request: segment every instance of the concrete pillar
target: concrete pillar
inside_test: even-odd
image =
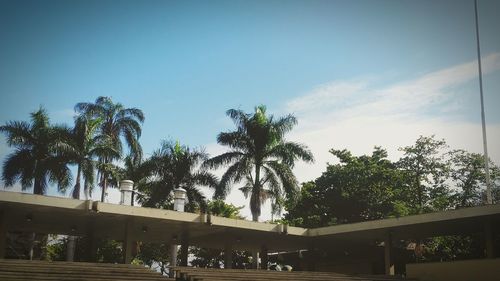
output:
[[[494,237],[493,233],[492,224],[490,220],[489,220],[484,223],[484,228],[485,248],[485,254],[486,258],[491,259],[495,258],[494,247]]]
[[[267,246],[263,245],[262,245],[260,254],[261,262],[261,269],[266,270],[268,269],[268,251]]]
[[[388,233],[385,238],[384,243],[384,256],[385,274],[388,275],[394,275],[394,266],[392,260],[392,238],[390,233]]]
[[[170,266],[177,266],[177,259],[178,245],[174,244],[172,244],[170,248]],[[175,272],[172,270],[170,270],[169,277],[171,278],[175,278]]]
[[[72,262],[73,260],[74,262],[74,258],[76,243],[76,238],[77,237],[69,235],[71,236],[68,236],[67,246],[66,257],[66,261]]]
[[[253,250],[252,253],[253,269],[260,269],[259,256],[259,251],[257,250]]]
[[[181,266],[187,266],[188,264],[188,253],[189,241],[189,237],[187,233],[186,233],[182,235],[181,246],[180,267]]]
[[[173,190],[174,204],[174,211],[183,212],[184,212],[185,203],[186,195],[186,190],[185,190],[181,188],[177,188]],[[178,246],[177,244],[173,244],[172,246],[171,244],[170,255],[170,266],[177,266],[177,258]],[[175,274],[173,270],[172,271],[171,269],[169,274],[171,278],[175,278]],[[187,254],[186,255],[186,265],[187,263]],[[187,252],[187,246],[185,250]]]
[[[126,264],[130,264],[132,260],[132,250],[134,246],[133,239],[133,221],[129,220],[126,223],[125,230],[125,234],[123,244],[123,249],[124,263]]]
[[[224,268],[229,269],[233,268],[232,267],[233,259],[233,252],[232,245],[230,244],[226,244],[224,250]]]
[[[97,258],[97,240],[95,236],[92,231],[89,231],[87,235],[88,242],[87,255],[87,261],[90,262],[96,262]]]
[[[308,244],[308,246],[306,254],[306,265],[307,271],[315,271],[315,266],[317,259],[316,245],[312,242]]]
[[[7,230],[7,225],[6,221],[7,217],[5,214],[5,211],[0,211],[0,259],[6,258],[5,257],[6,248]]]

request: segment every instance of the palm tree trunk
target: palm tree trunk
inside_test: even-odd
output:
[[[36,234],[35,232],[31,232],[29,237],[28,252],[29,260],[33,260],[34,254],[34,244],[35,242]],[[33,192],[34,194],[43,195],[43,191],[40,179],[36,178],[34,180],[34,187]]]
[[[252,214],[252,220],[258,222],[259,217],[261,212],[261,208],[260,203],[261,203],[260,196],[261,191],[260,182],[260,165],[256,164],[255,169],[255,174],[254,187],[252,191],[250,206]]]
[[[66,257],[66,261],[72,261],[74,260],[75,246],[76,246],[75,241],[76,237],[74,236],[68,236],[67,246]],[[76,184],[75,185],[73,190],[72,197],[75,199],[80,199],[81,176],[81,166],[79,163],[77,170]]]
[[[74,187],[73,189],[72,198],[76,199],[80,199],[81,181],[81,166],[79,163],[77,170],[76,182]]]
[[[101,202],[105,202],[106,193],[107,187],[107,178],[105,174],[104,176],[102,190],[101,198]]]

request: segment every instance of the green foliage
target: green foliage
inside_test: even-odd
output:
[[[232,204],[228,204],[224,202],[224,201],[220,199],[215,199],[217,200],[210,201],[208,204],[208,210],[212,215],[229,218],[238,219],[243,219],[239,211],[245,207],[243,206],[238,207]]]
[[[136,262],[137,260],[151,268],[157,267],[163,275],[167,272],[167,268],[170,264],[169,260],[170,256],[170,249],[171,245],[164,243],[140,243],[140,249],[136,257]]]
[[[214,188],[218,185],[218,178],[202,168],[198,169],[202,162],[208,159],[208,155],[202,150],[191,149],[186,146],[181,146],[177,143],[164,141],[160,149],[154,152],[152,156],[142,164],[141,169],[146,177],[145,182],[137,187],[144,194],[139,197],[139,201],[145,206],[149,207],[164,208],[171,203],[171,192],[177,188],[182,188],[186,190],[188,201],[186,205],[186,210],[192,212],[199,209],[205,212],[206,206],[206,201],[202,192],[200,191],[199,186],[206,186]]]
[[[455,203],[456,207],[467,207],[481,205],[483,201],[484,203],[483,192],[486,188],[485,164],[483,155],[476,153],[471,153],[464,150],[454,150],[449,153],[449,161],[451,168],[450,178],[454,181],[456,187],[462,192],[458,192],[455,196]],[[489,165],[491,181],[495,184],[500,177],[500,168],[490,161]]]
[[[88,118],[101,120],[99,126],[99,138],[103,140],[111,149],[101,151],[99,158],[99,165],[97,166],[100,176],[100,183],[102,190],[101,201],[104,201],[108,184],[116,187],[119,175],[118,168],[111,163],[121,157],[123,153],[123,149],[122,138],[128,146],[130,153],[133,157],[141,158],[142,154],[142,149],[138,140],[141,134],[141,125],[144,121],[144,114],[140,109],[134,108],[125,108],[122,104],[113,102],[111,98],[107,97],[98,97],[94,103],[78,103],[75,107],[75,111],[79,113],[80,118]]]
[[[305,183],[302,188],[300,200],[295,205],[291,201],[288,205],[288,213],[285,218],[290,224],[308,227],[314,227],[330,225],[340,223],[354,222],[384,218],[393,215],[402,215],[398,212],[404,211],[400,205],[401,201],[397,201],[403,192],[402,188],[404,184],[402,173],[396,168],[395,164],[388,160],[386,151],[376,146],[371,156],[364,155],[359,157],[354,156],[346,150],[330,150],[330,152],[339,159],[340,163],[327,165],[327,170],[314,182]]]
[[[407,202],[413,213],[422,213],[437,210],[443,210],[449,208],[448,199],[450,191],[446,181],[448,177],[449,167],[444,157],[443,149],[447,148],[445,140],[436,140],[434,136],[428,137],[420,136],[414,145],[405,147],[399,149],[404,153],[402,158],[398,162],[398,167],[405,173],[405,177],[408,182],[408,193],[412,195],[407,197]]]
[[[250,207],[254,221],[257,221],[261,213],[261,205],[268,199],[272,200],[273,210],[278,213],[285,196],[289,199],[296,198],[299,189],[297,181],[292,171],[295,161],[300,160],[312,162],[313,156],[306,146],[285,140],[285,135],[292,130],[297,121],[295,117],[290,115],[276,119],[271,115],[267,115],[265,105],[256,107],[253,114],[248,114],[240,110],[231,109],[227,111],[227,115],[231,118],[236,126],[236,131],[220,133],[217,138],[218,143],[229,148],[231,150],[205,162],[205,166],[211,168],[228,167],[222,178],[214,196],[216,198],[224,198],[229,192],[231,185],[244,181],[244,185],[240,189],[246,197],[250,197]]]
[[[434,136],[428,137],[421,136],[414,145],[401,148],[404,154],[400,160],[394,163],[388,160],[386,151],[377,146],[371,156],[353,156],[348,150],[330,150],[339,160],[338,164],[328,164],[326,171],[318,179],[303,184],[300,198],[297,203],[286,202],[287,213],[283,219],[284,223],[306,227],[316,227],[342,223],[348,223],[397,216],[404,216],[426,212],[481,205],[484,201],[485,182],[484,167],[484,157],[479,154],[471,153],[461,150],[446,151],[447,146],[444,140],[436,140]],[[479,257],[483,256],[481,239],[477,236],[451,236],[430,238],[417,243],[424,243],[422,261],[452,260]],[[493,184],[493,196],[498,203],[500,191],[499,167],[490,161],[490,171]]]
[[[480,235],[476,234],[472,236],[444,236],[431,238],[425,241],[425,250],[423,256],[423,261],[448,261],[470,259],[476,259],[484,257],[484,248],[483,241],[480,236]]]
[[[23,190],[25,190],[33,187],[33,194],[45,194],[49,183],[57,184],[60,192],[65,192],[72,179],[71,173],[67,165],[67,160],[64,156],[59,154],[55,148],[58,143],[62,141],[65,130],[63,127],[51,125],[46,111],[42,107],[38,111],[31,113],[31,122],[17,121],[10,121],[5,125],[0,127],[0,131],[6,135],[8,145],[17,149],[8,156],[3,165],[2,179],[7,187],[11,186],[19,181]]]

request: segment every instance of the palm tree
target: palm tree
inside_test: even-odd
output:
[[[8,145],[17,149],[9,155],[3,164],[3,169],[2,178],[6,187],[13,186],[16,182],[20,182],[23,191],[33,187],[33,193],[42,195],[46,193],[48,183],[57,184],[59,192],[64,192],[69,185],[72,179],[71,173],[67,165],[67,159],[62,155],[58,154],[54,148],[62,140],[64,132],[64,128],[60,126],[51,126],[46,110],[41,107],[38,111],[31,113],[31,122],[17,121],[10,121],[5,125],[0,127],[0,131],[6,134]]]
[[[201,163],[208,159],[208,155],[203,151],[194,149],[192,150],[186,146],[181,146],[178,142],[164,141],[160,149],[156,150],[150,158],[142,164],[143,169],[148,176],[147,180],[144,184],[139,186],[140,191],[144,193],[140,199],[144,206],[160,208],[165,208],[171,200],[170,194],[174,189],[181,188],[185,189],[187,194],[188,203],[186,207],[188,211],[194,211],[198,206],[202,211],[206,211],[206,201],[204,196],[198,187],[203,186],[214,188],[218,185],[218,179],[212,174],[202,169],[198,169]]]
[[[220,181],[220,186],[216,189],[215,198],[224,198],[229,192],[231,184],[244,181],[244,186],[240,188],[246,197],[250,196],[250,205],[253,221],[257,221],[261,213],[261,205],[269,198],[273,199],[273,209],[278,209],[283,196],[294,199],[297,195],[299,187],[295,176],[292,171],[296,160],[302,160],[308,162],[314,162],[312,154],[305,145],[285,140],[285,134],[292,130],[297,121],[293,114],[276,119],[271,115],[266,115],[266,107],[262,105],[255,108],[254,114],[248,114],[240,110],[232,109],[228,110],[227,114],[233,121],[237,127],[236,131],[223,132],[218,135],[217,142],[222,145],[229,147],[229,151],[206,161],[203,166],[215,169],[224,166],[229,166]]]
[[[8,145],[17,149],[9,155],[3,164],[2,179],[6,187],[13,186],[16,182],[20,182],[23,191],[33,187],[33,194],[46,195],[48,183],[57,184],[59,192],[65,192],[72,179],[71,173],[67,165],[69,160],[63,155],[57,152],[56,148],[63,139],[66,129],[61,126],[51,126],[47,112],[42,107],[37,111],[31,113],[31,122],[17,121],[10,121],[5,125],[0,127],[0,131],[6,134]],[[29,258],[33,259],[33,253],[35,233],[32,233],[29,245]]]
[[[66,133],[66,138],[64,142],[60,143],[57,147],[61,154],[66,156],[71,162],[77,165],[76,183],[72,191],[72,198],[80,199],[81,185],[81,181],[82,175],[84,182],[83,187],[86,201],[90,199],[95,180],[95,174],[98,164],[96,160],[99,156],[110,155],[119,159],[119,152],[113,146],[110,140],[105,136],[97,135],[97,131],[102,122],[101,118],[93,119],[86,115],[82,115],[75,118],[74,128]]]
[[[138,140],[141,134],[141,125],[144,121],[144,114],[140,109],[134,108],[125,108],[121,103],[113,103],[112,99],[108,97],[98,97],[94,103],[79,103],[75,106],[75,110],[82,115],[90,116],[94,118],[102,119],[99,130],[99,133],[103,138],[108,139],[120,156],[123,154],[122,136],[129,148],[130,154],[134,157],[140,157],[142,154],[142,150]],[[104,202],[108,185],[110,178],[118,169],[113,165],[113,161],[119,159],[115,153],[104,153],[99,158],[99,163],[98,168],[100,176],[100,184],[102,188],[101,201]]]

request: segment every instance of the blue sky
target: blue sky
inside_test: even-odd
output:
[[[386,147],[393,158],[398,158],[398,146],[410,145],[420,134],[433,134],[447,139],[451,146],[481,152],[480,123],[473,8],[472,1],[169,1],[0,1],[0,124],[10,120],[26,120],[30,112],[42,105],[47,108],[53,121],[71,123],[74,103],[94,100],[97,96],[106,95],[126,105],[141,108],[146,115],[141,142],[147,154],[158,147],[161,139],[175,139],[192,146],[205,146],[213,155],[223,150],[214,143],[217,133],[232,127],[224,112],[231,107],[251,110],[256,104],[266,104],[270,112],[277,114],[295,113],[299,118],[299,126],[289,138],[309,144],[317,159],[316,164],[297,167],[296,172],[301,181],[314,179],[324,170],[326,162],[334,162],[327,152],[331,148],[347,148],[357,153],[369,153],[375,144]],[[484,86],[491,158],[500,163],[500,35],[500,1],[479,0],[481,42],[485,69]],[[0,138],[0,161],[9,152],[4,138]],[[247,205],[240,193],[230,195],[230,201]]]

